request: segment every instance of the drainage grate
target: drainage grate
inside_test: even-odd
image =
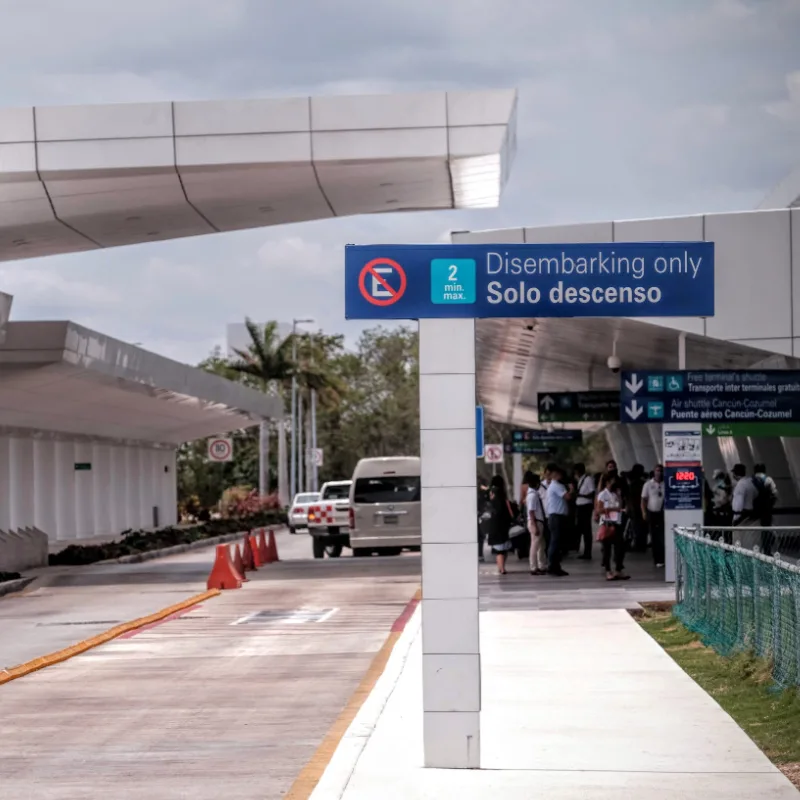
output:
[[[325,609],[303,609],[281,610],[272,609],[254,612],[237,620],[233,624],[259,624],[263,625],[278,624],[294,624],[317,623],[324,622],[339,609],[333,608]]]

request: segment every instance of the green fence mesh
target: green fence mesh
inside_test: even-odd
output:
[[[676,616],[689,628],[701,635],[704,642],[723,655],[749,651],[771,661],[773,678],[778,685],[785,687],[800,685],[800,567],[783,560],[714,539],[703,534],[702,529],[677,529],[675,539],[677,554],[676,573],[678,602],[675,608]]]

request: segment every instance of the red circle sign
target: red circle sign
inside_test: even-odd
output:
[[[209,452],[212,459],[220,461],[224,461],[230,458],[232,454],[232,450],[230,442],[226,439],[217,439],[210,442],[209,448]]]
[[[388,258],[375,258],[367,263],[363,268],[359,276],[359,288],[362,295],[368,302],[374,305],[383,307],[393,305],[403,296],[407,286],[407,279],[405,271],[398,262]],[[386,270],[379,271],[375,268],[382,265],[398,273],[401,285],[395,290],[382,275]],[[367,276],[373,277],[373,291],[369,290],[366,285]],[[372,293],[376,291],[381,291],[380,296]]]

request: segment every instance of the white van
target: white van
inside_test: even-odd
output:
[[[404,547],[419,550],[421,543],[420,463],[419,457],[390,457],[386,458],[369,458],[360,460],[354,471],[350,493],[350,544],[354,556],[367,556],[375,552],[381,555],[398,555]]]

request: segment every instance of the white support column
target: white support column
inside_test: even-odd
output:
[[[13,436],[10,440],[10,493],[9,500],[11,508],[10,528],[18,529],[35,525],[34,498],[34,486],[35,480],[33,439],[26,437],[19,437]]]
[[[114,536],[131,526],[128,517],[128,480],[126,447],[116,446],[110,446],[110,475],[111,495],[110,499],[111,521],[111,531]]]
[[[74,455],[75,464],[90,464],[90,470],[74,470],[75,496],[76,538],[81,539],[92,538],[94,529],[94,514],[95,510],[94,497],[94,479],[93,474],[98,466],[93,462],[94,448],[91,442],[75,442]]]
[[[10,439],[6,437],[0,437],[0,531],[9,531],[11,524],[11,505],[10,501],[11,493]]]
[[[128,491],[127,496],[127,528],[137,529],[142,527],[140,508],[141,482],[141,461],[139,448],[133,447],[126,447],[125,449]]]
[[[111,449],[109,445],[97,443],[93,447],[94,458],[92,471],[94,514],[93,537],[111,534],[113,529],[112,522],[111,509],[113,500],[111,496]]]
[[[518,453],[514,453],[512,456],[513,482],[513,497],[516,501],[520,496],[522,483],[523,473],[522,454]]]
[[[175,449],[162,451],[162,466],[159,471],[162,490],[162,506],[160,516],[162,526],[174,525],[178,523],[177,498],[177,462]],[[163,467],[167,467],[166,471]]]
[[[76,535],[75,471],[75,444],[71,441],[57,441],[55,448],[55,457],[57,526],[56,539],[65,541],[75,539]]]
[[[51,439],[39,439],[34,441],[34,469],[35,473],[34,488],[34,502],[35,510],[34,521],[35,527],[47,534],[52,540],[56,539],[57,528],[56,485],[56,442]]]
[[[480,764],[480,672],[477,539],[477,501],[475,455],[475,320],[429,320],[420,320],[420,406],[422,490],[422,614],[424,741],[425,766],[441,768],[478,768]]]

